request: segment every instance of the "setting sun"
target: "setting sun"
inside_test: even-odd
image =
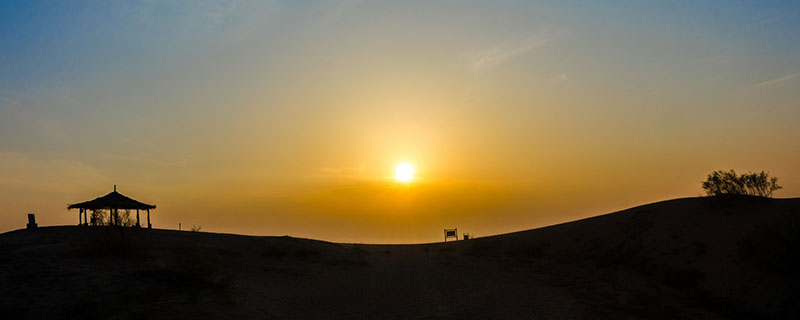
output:
[[[415,169],[411,164],[407,163],[399,163],[395,169],[395,180],[402,182],[406,182],[411,181],[414,177]]]

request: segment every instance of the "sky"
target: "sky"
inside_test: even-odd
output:
[[[442,241],[443,227],[483,236],[524,230],[606,213],[661,200],[702,195],[701,182],[712,170],[769,171],[783,187],[774,196],[786,198],[800,195],[800,3],[789,1],[604,1],[600,2],[540,1],[33,1],[0,2],[0,233],[25,227],[27,213],[34,212],[40,225],[77,225],[77,212],[67,210],[68,204],[89,200],[117,189],[126,196],[158,206],[151,216],[155,228],[202,227],[202,231],[263,235],[287,235],[341,242],[406,243]],[[394,168],[405,161],[417,171],[412,182],[394,180]]]

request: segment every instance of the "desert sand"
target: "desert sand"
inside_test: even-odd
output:
[[[659,319],[691,318],[796,319],[800,316],[798,293],[800,260],[800,199],[770,199],[749,197],[681,198],[544,228],[456,242],[410,245],[343,244],[289,237],[259,237],[197,232],[125,228],[65,226],[13,231],[0,235],[0,308],[1,318],[198,318],[325,319]]]

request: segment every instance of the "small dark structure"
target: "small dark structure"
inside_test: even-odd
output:
[[[90,224],[87,218],[87,211],[92,210],[92,216],[91,225],[100,225],[101,219],[98,211],[109,209],[109,220],[111,225],[120,225],[119,216],[119,209],[128,210],[136,210],[136,226],[141,227],[139,216],[139,211],[144,209],[147,213],[147,227],[152,228],[150,221],[150,210],[156,208],[156,206],[139,202],[121,194],[116,191],[116,185],[114,185],[114,191],[104,196],[88,201],[69,205],[67,210],[75,209],[79,209],[79,225],[88,225]]]
[[[457,228],[453,228],[455,229],[444,229],[444,241],[446,242],[448,238],[456,238],[454,239],[458,240],[458,235]]]
[[[39,226],[38,225],[35,221],[35,214],[31,213],[29,213],[28,216],[28,220],[27,229],[35,229]]]

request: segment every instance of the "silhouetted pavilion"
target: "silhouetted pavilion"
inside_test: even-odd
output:
[[[137,227],[141,227],[139,219],[139,210],[145,210],[147,213],[147,224],[148,228],[152,228],[149,211],[157,206],[143,203],[130,198],[121,194],[116,191],[116,185],[114,185],[114,191],[104,196],[88,201],[69,205],[68,210],[79,208],[79,225],[87,225],[88,221],[86,214],[89,210],[95,211],[108,209],[109,211],[111,225],[115,225],[119,224],[118,209],[131,210],[136,209],[136,223]],[[92,221],[94,225],[97,221]]]

